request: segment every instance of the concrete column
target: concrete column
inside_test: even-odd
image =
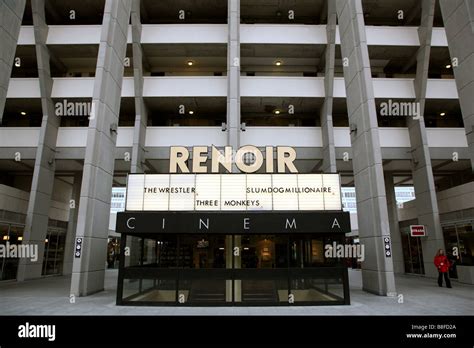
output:
[[[344,75],[347,99],[347,106],[351,131],[351,141],[353,153],[353,164],[354,178],[357,200],[358,221],[360,242],[365,245],[365,260],[362,265],[363,290],[380,295],[392,296],[396,294],[394,278],[392,257],[385,257],[384,239],[390,236],[382,161],[371,71],[366,38],[364,19],[361,0],[336,0],[336,5],[341,39],[342,61],[349,64],[344,67]]]
[[[242,267],[241,261],[242,259],[242,237],[241,235],[238,235],[234,236],[234,249],[235,247],[239,248],[239,254],[238,256],[234,256],[234,268],[237,269],[241,269]],[[237,302],[242,302],[242,280],[238,279],[237,278],[234,282],[234,300]]]
[[[60,118],[56,116],[51,94],[53,82],[51,77],[49,64],[50,56],[46,41],[48,33],[48,27],[45,20],[45,0],[31,0],[33,18],[35,42],[42,110],[43,116],[36,156],[30,195],[26,219],[23,243],[28,244],[38,244],[38,262],[32,262],[28,259],[21,259],[19,263],[17,278],[20,282],[26,279],[37,278],[41,276],[44,254],[45,240],[47,233],[52,192],[54,184],[56,144],[58,129],[60,122]]]
[[[25,6],[26,0],[8,0],[2,0],[0,3],[0,59],[0,126],[2,123],[3,115],[10,78],[14,61],[19,34]]]
[[[225,242],[226,267],[228,269],[232,269],[233,267],[233,247],[232,236],[230,235],[226,235]],[[231,302],[232,300],[232,291],[233,293],[232,284],[232,280],[226,280],[226,302]]]
[[[435,0],[422,0],[422,9],[421,22],[418,32],[420,43],[420,47],[417,53],[417,66],[416,75],[414,83],[416,100],[419,106],[420,115],[416,118],[408,117],[407,122],[411,146],[412,160],[412,173],[416,199],[416,206],[418,218],[418,223],[426,226],[428,233],[428,238],[421,238],[422,244],[423,256],[425,271],[425,275],[435,277],[438,273],[433,264],[433,259],[436,253],[439,248],[444,248],[444,240],[440,221],[430,154],[424,120],[424,113],[430,55],[432,30],[435,6]]]
[[[227,76],[228,87],[227,96],[227,144],[231,146],[236,150],[240,145],[241,110],[240,103],[240,0],[228,0],[228,23]],[[233,247],[237,247],[241,248],[241,236],[234,236],[234,244],[232,247],[232,235],[226,235],[226,246],[231,246],[230,250],[227,255],[231,255],[226,264],[227,268],[232,268],[232,258],[234,263],[234,268],[240,268],[240,257],[233,256]],[[241,285],[241,281],[237,279],[234,283],[234,301],[240,301]],[[232,295],[231,281],[226,281],[226,298],[230,299]],[[232,167],[232,172],[240,172],[234,163]]]
[[[227,76],[228,85],[227,104],[227,124],[228,144],[232,146],[236,149],[240,146],[240,132],[241,118],[240,95],[240,0],[228,0],[228,23]]]
[[[106,261],[111,194],[113,179],[117,134],[123,73],[123,62],[125,57],[127,41],[127,34],[131,8],[131,0],[107,0],[105,4],[104,13],[94,85],[92,110],[89,125],[79,208],[79,216],[76,236],[84,238],[81,258],[74,258],[71,286],[71,294],[78,296],[84,296],[103,290]]]
[[[63,264],[63,268],[62,275],[70,275],[72,272],[72,268],[75,249],[75,239],[78,216],[80,196],[82,180],[82,173],[78,172],[74,176],[73,188],[72,189],[71,198],[74,202],[74,208],[70,208],[69,215],[67,232],[66,236],[64,257]]]
[[[392,245],[392,253],[394,273],[399,274],[405,274],[403,253],[401,237],[399,226],[398,213],[398,206],[396,200],[395,190],[392,172],[385,172],[384,177],[386,193],[387,205],[391,239]]]
[[[472,98],[474,95],[474,2],[471,0],[440,0],[440,5],[444,23],[451,59],[457,59],[458,67],[452,62],[459,97],[459,101],[462,113],[468,143],[471,162],[471,168],[474,172],[474,104]]]
[[[325,86],[325,98],[320,115],[322,133],[323,149],[323,160],[321,170],[326,173],[337,173],[334,139],[333,120],[332,116],[333,104],[334,74],[335,54],[335,47],[336,27],[337,15],[334,0],[328,0],[327,40],[328,42],[325,52],[325,76],[324,80]]]
[[[131,162],[131,173],[144,173],[143,165],[145,160],[145,142],[147,122],[148,118],[146,104],[145,106],[143,95],[143,52],[141,44],[141,38],[142,26],[140,20],[140,0],[133,0],[131,13],[132,33],[133,64],[134,76],[135,108],[136,118],[135,117],[134,135]]]

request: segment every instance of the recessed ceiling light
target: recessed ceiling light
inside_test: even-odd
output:
[[[273,112],[277,115],[281,114],[280,113],[280,110],[276,110]]]
[[[22,115],[23,116],[27,115],[26,114],[26,112],[23,111],[19,113]]]
[[[48,243],[48,239],[45,239],[45,243]]]
[[[22,235],[21,237],[20,235],[17,239],[18,241],[22,241],[23,239]]]
[[[277,66],[281,66],[282,64],[282,62],[280,61],[276,61],[275,64]]]
[[[449,69],[451,68],[451,65],[449,64],[445,66],[448,70]]]
[[[190,110],[189,113],[190,115],[194,114],[194,111]]]
[[[440,115],[440,116],[444,116],[447,114],[445,112],[441,112]]]
[[[187,62],[188,67],[189,66],[191,66],[195,63],[194,62],[190,60],[190,61]]]

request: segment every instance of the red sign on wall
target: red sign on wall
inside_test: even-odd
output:
[[[426,236],[426,229],[424,225],[410,225],[410,233],[412,237],[421,237]]]

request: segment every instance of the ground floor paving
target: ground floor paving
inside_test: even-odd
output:
[[[116,306],[115,302],[117,278],[117,270],[107,270],[106,274],[105,291],[86,297],[76,298],[74,303],[70,303],[69,293],[70,283],[70,277],[64,276],[46,278],[21,282],[8,282],[0,283],[0,315],[474,315],[474,286],[459,283],[454,280],[452,289],[438,287],[435,279],[406,275],[396,276],[397,292],[403,296],[403,303],[399,303],[399,297],[383,297],[364,292],[357,280],[351,282],[351,306],[345,306],[243,307],[146,307]]]

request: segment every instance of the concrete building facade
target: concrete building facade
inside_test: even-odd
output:
[[[39,245],[39,261],[20,260],[15,269],[17,282],[47,275],[48,238],[53,219],[51,209],[59,201],[69,211],[63,218],[65,232],[56,249],[63,250],[61,264],[56,274],[72,274],[71,294],[82,297],[103,290],[109,232],[112,188],[125,186],[128,173],[168,173],[170,146],[233,146],[253,145],[265,151],[265,146],[289,146],[297,150],[295,164],[299,173],[340,173],[342,186],[355,187],[357,218],[351,236],[365,246],[365,259],[360,266],[364,291],[388,297],[397,294],[394,273],[419,273],[431,278],[438,274],[431,261],[438,249],[447,249],[447,235],[440,217],[440,193],[472,182],[474,163],[474,101],[474,6],[471,1],[427,0],[377,1],[351,0],[267,1],[262,5],[250,0],[202,1],[101,0],[49,2],[44,0],[0,1],[0,33],[0,187],[19,196],[29,193],[27,209],[8,207],[8,195],[0,196],[0,208],[11,214],[0,219],[1,232],[9,239],[14,214],[22,227],[21,242]],[[472,262],[473,220],[468,201],[454,211],[463,211],[464,241],[458,243],[467,265]],[[415,196],[409,219],[400,219],[402,207],[396,203],[395,187],[414,186]],[[426,226],[427,236],[412,240],[403,232],[407,221]],[[423,257],[412,254],[412,243]],[[387,242],[392,248],[390,256],[385,253]],[[415,262],[421,271],[410,271]],[[78,240],[82,247],[77,255]]]

